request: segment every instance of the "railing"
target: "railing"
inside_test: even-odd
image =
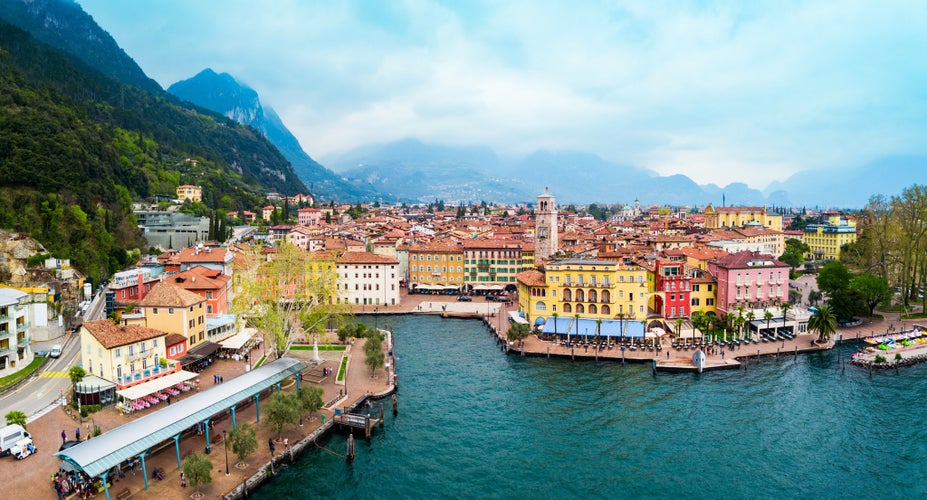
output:
[[[11,335],[15,333],[15,331],[5,330],[0,330],[0,337],[3,337]]]
[[[20,347],[25,347],[30,344],[30,340],[29,338],[25,338],[17,341],[17,346]]]
[[[22,322],[24,323],[17,323],[16,326],[16,330],[19,332],[24,331],[30,327],[30,323],[26,322]]]

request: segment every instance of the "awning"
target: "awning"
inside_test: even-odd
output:
[[[508,313],[510,321],[517,323],[522,324],[528,325],[529,324],[524,318],[519,315],[517,311],[512,311]]]
[[[207,341],[202,344],[188,351],[188,353],[179,359],[182,366],[187,366],[214,353],[220,347],[219,344]]]
[[[116,384],[110,381],[106,380],[94,375],[88,375],[75,385],[75,391],[82,394],[93,393],[115,388]]]
[[[240,332],[233,336],[220,342],[219,344],[222,348],[236,350],[244,346],[253,336],[258,331],[253,328],[245,328]]]
[[[132,400],[157,392],[180,383],[198,377],[197,373],[180,370],[182,371],[177,372],[124,389],[116,391],[117,394],[127,399]]]
[[[537,317],[534,323],[537,326],[543,326],[546,322],[545,318],[541,317]]]

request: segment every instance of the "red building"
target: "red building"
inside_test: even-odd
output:
[[[687,318],[690,314],[691,277],[685,271],[685,264],[681,262],[662,260],[657,260],[654,271],[655,277],[655,291],[662,293],[656,296],[663,299],[657,301],[655,310],[665,318]]]

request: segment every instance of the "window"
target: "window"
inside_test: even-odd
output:
[[[169,314],[174,314],[174,310],[173,308],[169,308]]]
[[[714,305],[714,299],[712,298],[707,298],[706,301],[706,305],[710,306]]]
[[[547,310],[546,305],[544,302],[537,301],[535,305],[535,311],[541,312],[545,312]]]
[[[691,306],[699,306],[700,304],[700,299],[698,298],[692,298],[691,301]]]
[[[158,308],[153,308],[153,314],[156,314],[154,315],[158,314]]]
[[[117,357],[121,357],[121,348],[115,348],[114,351],[114,356]]]

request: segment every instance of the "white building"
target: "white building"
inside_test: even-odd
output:
[[[29,299],[29,295],[18,290],[6,288],[0,288],[0,377],[8,376],[28,366],[33,360],[33,354],[30,346],[31,340],[29,333],[28,313],[25,304]]]
[[[399,268],[399,260],[367,252],[346,252],[336,260],[336,271],[338,276],[337,287],[338,302],[354,305],[397,305],[401,302],[399,293],[401,274]]]

